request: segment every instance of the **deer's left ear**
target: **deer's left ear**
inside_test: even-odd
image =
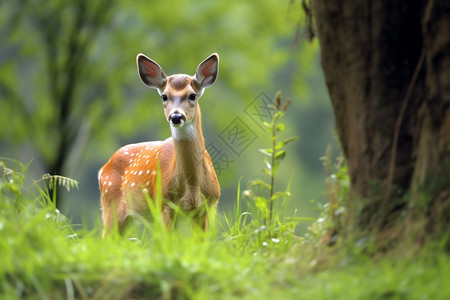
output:
[[[207,58],[202,62],[201,62],[197,68],[195,76],[195,80],[201,89],[209,87],[214,83],[218,75],[219,63],[219,57],[217,53],[213,53]]]

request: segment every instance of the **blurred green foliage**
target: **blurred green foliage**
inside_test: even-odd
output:
[[[97,171],[119,146],[140,141],[165,139],[171,134],[163,116],[160,100],[155,91],[148,89],[141,83],[136,71],[135,58],[140,51],[158,62],[167,74],[180,73],[193,74],[198,63],[214,51],[220,54],[219,80],[201,98],[203,125],[207,144],[213,145],[229,158],[229,163],[219,175],[222,191],[219,209],[231,208],[236,189],[237,179],[242,175],[245,182],[260,175],[263,167],[257,150],[268,143],[264,129],[245,110],[262,93],[272,98],[279,89],[294,101],[292,107],[286,117],[286,135],[300,137],[300,142],[288,146],[286,151],[294,153],[287,157],[285,166],[280,168],[280,186],[292,179],[292,209],[300,209],[302,215],[312,215],[309,199],[324,200],[324,173],[319,160],[328,144],[334,143],[333,118],[318,61],[318,46],[316,42],[308,44],[302,30],[303,18],[300,2],[267,0],[259,1],[123,1],[5,0],[0,3],[0,45],[0,154],[24,161],[34,160],[30,167],[34,177],[49,171],[59,157],[62,161],[61,174],[80,181],[80,190],[69,195],[63,209],[77,220],[83,211],[91,221],[98,215]],[[224,140],[226,130],[236,117],[240,119],[255,136],[254,142],[237,155]]]

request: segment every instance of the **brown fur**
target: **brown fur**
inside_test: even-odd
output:
[[[178,75],[180,76],[173,76],[169,77],[169,83],[171,87],[177,91],[179,91],[185,89],[191,82],[192,81],[190,77],[188,76]]]
[[[183,112],[187,120],[192,122],[195,134],[190,139],[181,139],[169,138],[161,142],[149,142],[124,146],[114,153],[110,160],[102,167],[99,173],[99,180],[104,226],[103,236],[105,237],[114,227],[116,220],[120,233],[124,229],[130,214],[135,213],[147,216],[149,212],[144,193],[148,193],[152,199],[156,197],[156,182],[158,163],[160,165],[162,180],[162,197],[176,204],[188,213],[202,207],[204,198],[209,206],[217,205],[220,194],[220,187],[210,157],[205,148],[201,122],[201,112],[197,101],[193,102],[185,100],[188,94],[198,92],[198,86],[193,81],[193,77],[182,75],[172,75],[167,80],[167,84],[162,87],[171,100],[164,104],[164,109],[167,120],[172,112],[177,111]],[[172,224],[173,210],[165,203],[162,209],[164,223],[168,225]],[[199,215],[196,221],[206,229],[207,220],[204,213]]]

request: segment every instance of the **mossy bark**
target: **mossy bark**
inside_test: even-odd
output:
[[[406,223],[417,217],[423,217],[425,221],[419,222],[415,232],[421,235],[438,232],[448,234],[450,211],[450,6],[447,1],[362,1],[340,0],[335,1],[313,0],[313,7],[321,49],[322,65],[336,117],[336,128],[348,164],[351,181],[351,194],[349,206],[354,210],[350,215],[354,217],[357,225],[363,231],[392,229],[394,223],[402,225],[398,227],[397,233],[405,229]]]

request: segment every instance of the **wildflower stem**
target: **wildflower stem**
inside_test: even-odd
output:
[[[272,223],[273,207],[273,203],[272,199],[274,188],[275,173],[274,167],[275,169],[275,156],[276,136],[276,117],[274,117],[272,121],[272,138],[271,136],[272,142],[271,165],[271,173],[270,171],[271,177],[270,189],[269,202],[269,225],[273,224]]]

